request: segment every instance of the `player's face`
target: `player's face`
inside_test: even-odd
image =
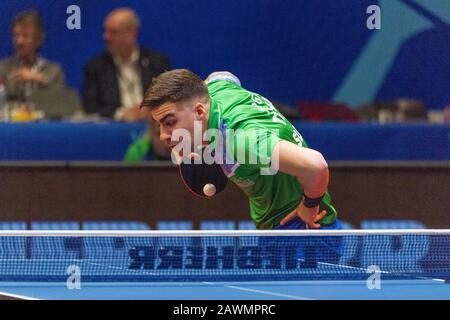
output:
[[[192,102],[180,103],[168,103],[164,104],[152,111],[152,118],[159,124],[160,130],[160,140],[164,143],[171,149],[172,149],[184,139],[190,139],[191,150],[194,151],[194,134],[200,135],[198,142],[200,140],[205,128],[198,132],[194,132],[194,126],[196,121],[203,124],[206,122],[206,108],[200,103],[190,101]],[[174,132],[176,132],[176,137],[174,136]]]
[[[170,157],[171,150],[168,147],[165,143],[160,140],[160,129],[158,123],[154,121],[152,117],[150,115],[149,119],[150,131],[149,133],[151,137],[152,145],[152,146],[155,152],[158,156],[166,158],[166,157]]]

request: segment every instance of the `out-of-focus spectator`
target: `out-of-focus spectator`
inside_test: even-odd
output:
[[[170,68],[169,58],[163,54],[153,50],[139,47],[137,41],[140,24],[138,16],[131,8],[120,8],[111,12],[104,21],[104,31],[103,38],[105,42],[107,51],[95,57],[86,64],[84,72],[83,97],[84,108],[87,113],[96,113],[104,117],[113,118],[117,120],[132,121],[145,120],[146,115],[139,108],[144,93],[153,78]]]
[[[126,152],[124,157],[124,161],[132,163],[133,162],[138,162],[150,160],[171,160],[171,150],[160,139],[160,132],[158,124],[156,123],[150,115],[148,115],[149,125],[147,131],[140,137],[129,146]]]
[[[39,14],[36,10],[27,10],[17,14],[13,20],[12,27],[12,39],[15,52],[12,56],[0,61],[0,79],[5,83],[8,96],[8,100],[25,101],[33,93],[38,90],[60,87],[64,87],[65,83],[64,77],[64,73],[60,65],[43,58],[39,53],[45,39],[45,32],[43,24]]]
[[[444,116],[444,122],[446,123],[450,123],[450,105],[449,105],[445,107],[443,112]]]
[[[427,121],[427,106],[421,101],[412,99],[402,98],[397,100],[396,120],[397,122],[414,121]]]
[[[377,121],[381,123],[398,122],[404,122],[427,121],[427,108],[423,101],[405,98],[401,98],[391,101],[376,101],[372,103],[361,106],[356,110],[362,119],[369,121]]]

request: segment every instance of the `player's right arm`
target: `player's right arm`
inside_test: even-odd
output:
[[[326,211],[319,212],[319,206],[320,200],[315,199],[321,199],[327,190],[329,179],[329,172],[327,163],[322,155],[317,151],[299,146],[288,141],[282,140],[277,143],[273,150],[271,160],[272,167],[282,172],[296,177],[303,188],[304,196],[298,208],[284,218],[280,224],[284,224],[298,215],[310,228],[319,228],[320,226],[317,222],[326,215]],[[311,207],[310,203],[317,203],[316,206]]]

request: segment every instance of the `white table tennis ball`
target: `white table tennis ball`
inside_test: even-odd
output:
[[[211,197],[215,195],[216,191],[216,189],[215,185],[208,183],[210,184],[206,184],[203,188],[203,191],[206,196]]]

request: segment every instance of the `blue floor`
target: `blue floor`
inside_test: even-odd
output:
[[[427,280],[381,280],[381,289],[368,289],[365,281],[308,281],[286,282],[241,282],[211,283],[207,282],[199,283],[82,283],[80,289],[68,289],[65,283],[0,283],[0,295],[7,296],[17,296],[27,299],[59,299],[66,300],[74,299],[89,300],[116,299],[125,300],[129,299],[138,300],[268,300],[274,300],[280,299],[285,300],[336,299],[340,300],[391,299],[431,299],[446,300],[450,299],[450,285],[441,281]]]

